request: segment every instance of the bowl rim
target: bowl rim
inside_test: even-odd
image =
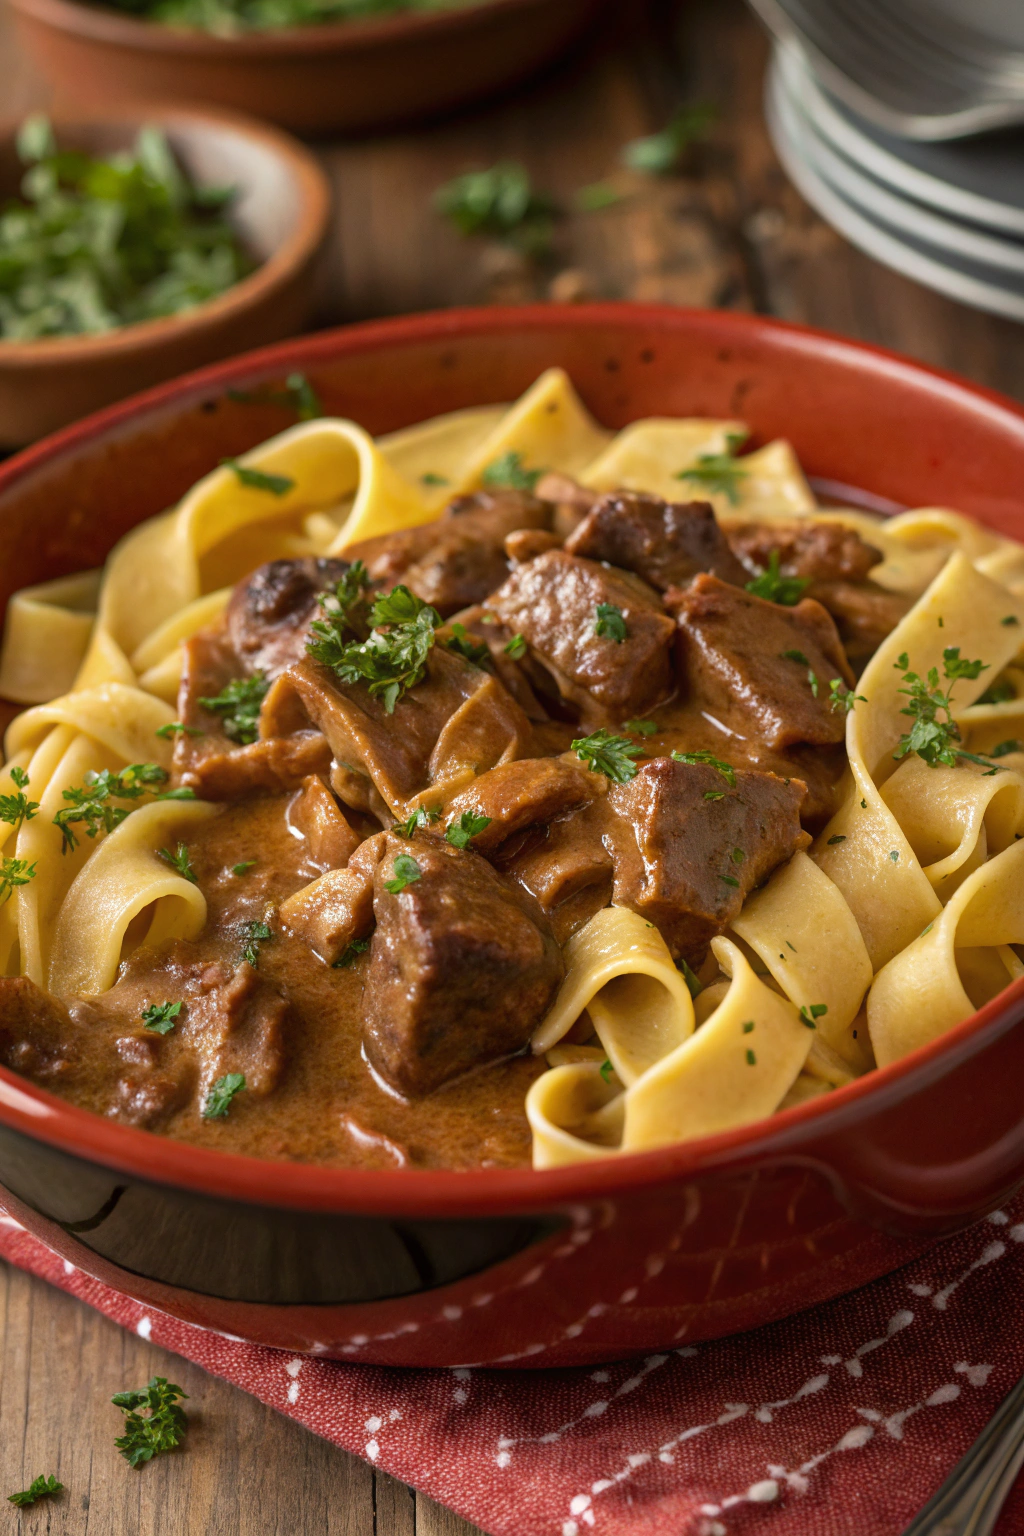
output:
[[[206,54],[216,58],[272,60],[275,53],[302,54],[322,51],[364,53],[398,42],[417,42],[459,33],[522,12],[541,9],[552,0],[476,0],[471,4],[438,11],[411,11],[377,19],[347,21],[240,33],[237,37],[225,37],[197,29],[175,28],[158,22],[103,9],[80,0],[11,0],[12,9],[53,29],[95,42],[165,53]],[[581,8],[596,9],[604,0],[575,0]]]
[[[721,1169],[735,1170],[775,1158],[825,1162],[821,1141],[947,1075],[1024,1018],[1024,976],[978,1011],[929,1044],[840,1088],[767,1118],[710,1137],[553,1169],[395,1170],[344,1169],[251,1157],[199,1146],[117,1123],[67,1102],[0,1067],[0,1125],[78,1158],[128,1175],[134,1180],[271,1208],[375,1215],[496,1216],[583,1204]],[[272,344],[186,374],[116,403],[46,437],[0,465],[0,492],[97,440],[118,438],[129,424],[242,384],[248,385],[345,354],[372,352],[390,344],[411,345],[533,329],[553,331],[599,328],[631,332],[639,323],[679,334],[702,330],[735,347],[758,335],[793,353],[901,377],[969,411],[997,419],[1024,444],[1024,408],[1004,395],[872,344],[849,340],[829,332],[743,312],[688,309],[665,305],[608,302],[589,304],[463,308],[366,322]]]
[[[295,222],[276,252],[223,293],[179,314],[129,323],[98,335],[45,337],[26,342],[0,340],[0,371],[63,366],[115,359],[121,354],[143,352],[190,333],[197,334],[243,313],[281,288],[319,250],[326,233],[331,207],[331,195],[327,177],[310,149],[282,129],[228,108],[163,100],[148,102],[126,100],[107,110],[70,110],[49,114],[55,134],[101,125],[135,129],[151,124],[173,131],[177,126],[203,130],[206,124],[231,131],[239,139],[258,144],[277,160],[298,190],[299,205]],[[0,140],[11,143],[18,127],[9,119],[0,125]]]

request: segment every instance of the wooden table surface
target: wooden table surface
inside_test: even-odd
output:
[[[335,188],[334,228],[318,306],[323,324],[462,303],[605,297],[737,308],[769,313],[885,344],[1024,399],[1024,328],[959,307],[887,271],[854,250],[810,211],[786,181],[765,135],[761,105],[766,44],[739,0],[632,0],[570,63],[491,107],[415,133],[317,146]],[[0,1516],[0,1529],[109,1536],[456,1536],[473,1530],[463,1521],[256,1402],[112,1324],[48,1286],[0,1264],[0,1494],[22,1488],[38,1473],[55,1471],[68,1489],[59,1501]],[[626,198],[603,213],[568,213],[556,230],[557,259],[540,271],[493,244],[462,241],[431,213],[429,191],[456,173],[512,157],[527,163],[537,185],[568,206],[576,188],[610,176]],[[108,1402],[114,1392],[143,1384],[153,1373],[167,1375],[191,1394],[188,1448],[133,1473],[112,1446],[120,1417]],[[679,175],[651,182],[616,168],[621,144],[662,125],[678,100],[709,102],[717,110],[716,126]],[[46,102],[45,92],[16,47],[0,8],[3,107],[11,116]]]

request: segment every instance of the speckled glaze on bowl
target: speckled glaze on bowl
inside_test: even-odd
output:
[[[600,1361],[747,1329],[852,1289],[906,1261],[931,1241],[989,1212],[1024,1181],[1024,981],[969,1020],[894,1066],[760,1124],[687,1145],[550,1172],[484,1170],[477,1173],[334,1171],[209,1152],[99,1119],[0,1070],[0,1179],[10,1211],[77,1267],[172,1315],[261,1343],[362,1361],[406,1365],[551,1366]],[[750,316],[638,306],[598,305],[457,311],[364,325],[276,346],[164,386],[82,422],[0,466],[0,605],[19,586],[100,563],[120,534],[170,503],[223,456],[237,454],[290,421],[280,409],[229,401],[227,389],[249,389],[304,369],[332,413],[355,417],[378,434],[453,408],[514,398],[548,365],[565,365],[598,419],[615,428],[645,414],[743,416],[759,441],[787,434],[809,473],[890,504],[950,503],[1002,532],[1024,537],[1024,412],[1011,402],[872,348]]]
[[[402,13],[376,20],[277,29],[226,38],[199,31],[174,28],[75,0],[10,0],[21,40],[61,102],[103,105],[129,94],[135,99],[171,97],[215,103],[248,112],[302,133],[353,132],[415,121],[483,99],[523,79],[562,54],[608,0],[494,0],[448,11]]]

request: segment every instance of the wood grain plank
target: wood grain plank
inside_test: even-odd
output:
[[[419,1493],[416,1502],[416,1521],[415,1536],[474,1536],[478,1529],[450,1510]]]

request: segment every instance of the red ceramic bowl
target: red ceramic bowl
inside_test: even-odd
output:
[[[156,1309],[257,1342],[362,1361],[407,1365],[547,1366],[599,1361],[750,1328],[851,1289],[901,1264],[937,1236],[974,1221],[1006,1198],[1024,1180],[1024,982],[969,1020],[894,1066],[760,1124],[695,1143],[563,1170],[457,1173],[333,1171],[212,1153],[102,1120],[0,1070],[0,1176],[11,1211],[69,1261]],[[0,467],[0,604],[19,586],[98,563],[125,529],[170,504],[198,475],[289,422],[276,408],[241,405],[225,397],[305,369],[329,409],[381,433],[456,407],[513,398],[551,364],[566,366],[595,415],[612,428],[649,414],[744,416],[760,440],[787,434],[810,473],[891,504],[949,502],[998,530],[1024,537],[1024,411],[1007,401],[879,351],[751,316],[632,306],[603,305],[452,312],[369,324],[284,344],[200,372],[97,414]]]

